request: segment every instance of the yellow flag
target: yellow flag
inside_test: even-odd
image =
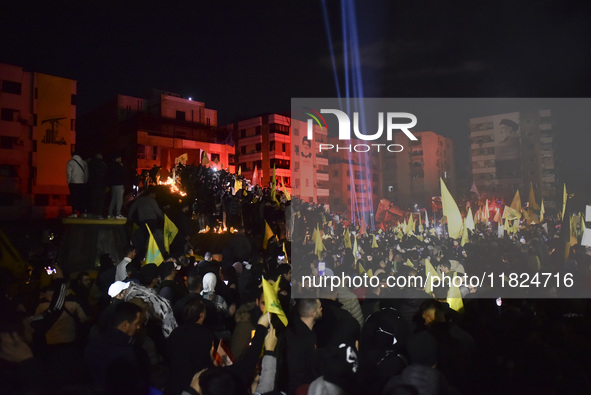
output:
[[[431,294],[433,294],[432,278],[438,278],[439,280],[439,275],[431,263],[429,258],[428,256],[425,260],[425,266],[426,284],[424,289],[426,293]]]
[[[509,206],[505,206],[504,212],[502,217],[511,220],[513,220],[521,218],[521,214],[522,213],[518,212],[511,207]]]
[[[241,167],[239,164],[239,167],[237,175],[240,176],[241,174]]]
[[[282,182],[282,191],[284,192],[284,196],[285,195],[287,200],[289,201],[291,200],[291,196],[284,184]]]
[[[8,270],[17,278],[22,279],[28,276],[28,270],[27,268],[28,264],[24,261],[16,248],[12,244],[2,230],[0,230],[0,266]]]
[[[346,228],[344,236],[344,247],[347,248],[352,249],[351,240],[349,230],[350,229]]]
[[[485,211],[484,211],[483,215],[483,219],[486,223],[489,219],[489,212],[488,199],[486,199]]]
[[[513,222],[512,231],[513,234],[515,234],[517,233],[519,229],[519,225],[520,223],[519,219],[515,219]]]
[[[365,268],[363,267],[361,263],[358,263],[357,267],[359,275],[360,274],[362,274],[366,272]]]
[[[205,150],[202,154],[201,165],[206,165],[211,162],[210,161]]]
[[[357,238],[358,237],[354,236],[353,248],[353,252],[355,265],[357,264],[357,259],[358,261],[357,255],[358,247],[357,242]]]
[[[462,229],[462,218],[460,212],[456,203],[446,186],[443,180],[440,177],[441,193],[442,202],[443,210],[443,215],[447,218],[448,230],[449,236],[454,239],[460,238]]]
[[[412,231],[413,233],[415,229],[415,222],[412,213],[411,213],[409,217],[409,218],[406,229],[406,234],[408,234]]]
[[[447,298],[447,302],[452,309],[460,313],[464,312],[464,307],[461,292],[459,287],[455,286],[453,281],[448,291]],[[454,279],[457,275],[457,273],[454,273]]]
[[[237,179],[235,179],[234,187],[234,191],[235,193],[241,190],[242,188],[242,181],[240,181]]]
[[[272,286],[264,277],[262,280],[263,295],[265,304],[265,313],[271,313],[276,314],[284,325],[287,326],[288,322],[287,316],[283,310],[278,297],[279,285],[281,280],[281,276],[279,276],[276,282]]]
[[[517,190],[512,202],[510,206],[515,212],[515,215],[518,217],[516,218],[521,218],[521,201],[520,197],[519,190]]]
[[[283,244],[283,252],[287,263],[289,263],[288,254],[287,254],[285,242]]]
[[[467,216],[465,222],[466,227],[473,232],[475,229],[475,225],[471,209],[471,206],[468,210]]]
[[[269,239],[274,236],[274,234],[271,228],[265,219],[265,229],[263,243],[263,249],[267,249]]]
[[[530,182],[529,202],[529,208],[532,210],[540,210],[540,206],[538,206],[535,200],[535,196],[533,187],[533,183]]]
[[[460,244],[463,247],[465,244],[469,242],[468,227],[467,229],[466,220],[465,218],[463,222],[462,236]]]
[[[579,217],[574,215],[570,217],[570,246],[574,246],[578,243],[577,238],[577,223],[579,223]]]
[[[317,224],[317,227],[314,233],[315,236],[313,242],[314,240],[315,248],[315,253],[320,261],[321,258],[322,260],[322,251],[327,250],[324,246],[320,232]]]
[[[541,202],[540,213],[540,223],[543,222],[545,210],[544,209],[544,203],[543,198]]]
[[[373,273],[372,269],[370,269],[367,271],[367,275],[370,277],[373,277]]]
[[[421,218],[421,214],[419,210],[419,220],[418,218],[419,226],[419,232],[422,233],[423,233],[424,230]]]
[[[276,195],[276,171],[275,166],[274,164],[273,171],[272,179],[271,192],[271,199],[275,202],[278,207],[280,206],[280,202],[277,200]]]
[[[372,244],[371,248],[378,248],[378,245],[376,240],[376,236],[372,234]]]
[[[500,211],[498,207],[496,209],[496,213],[494,219],[492,220],[498,224],[500,224],[500,223],[502,219],[501,209]]]
[[[178,233],[178,229],[176,225],[172,222],[166,214],[164,214],[164,244],[166,251],[170,253],[170,246],[172,243],[175,237]]]
[[[414,268],[414,265],[412,261],[409,260],[411,259],[407,259],[407,261],[403,264],[406,266],[410,266],[408,267]]]
[[[564,219],[564,217],[567,201],[568,196],[567,193],[566,184],[564,184],[563,195],[563,203],[562,214],[561,218]]]
[[[161,252],[158,246],[148,225],[146,224],[149,233],[149,237],[148,248],[146,254],[146,263],[153,263],[159,266],[164,260]]]

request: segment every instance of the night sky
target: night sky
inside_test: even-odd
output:
[[[125,1],[116,7],[87,5],[83,2],[54,2],[42,6],[30,1],[4,1],[0,7],[0,62],[22,66],[27,70],[67,77],[78,81],[78,117],[118,94],[142,96],[153,87],[205,102],[207,107],[218,110],[220,124],[261,113],[290,111],[290,97],[334,97],[337,93],[322,9],[320,1],[253,1],[236,2],[214,1],[190,1],[181,6],[169,2]],[[549,1],[458,1],[453,3],[436,1],[359,2],[356,13],[365,97],[591,97],[591,7],[583,2]],[[589,124],[560,129],[562,168],[567,182],[581,184],[590,172],[577,158],[584,158],[590,150]],[[343,91],[342,33],[339,2],[329,2],[328,12],[341,87]],[[467,160],[467,130],[446,130],[439,132],[457,140],[460,164]]]

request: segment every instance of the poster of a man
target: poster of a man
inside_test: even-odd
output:
[[[305,136],[302,140],[302,147],[301,154],[302,158],[308,159],[311,158],[312,155],[311,150],[311,142]]]
[[[500,120],[495,132],[495,156],[497,172],[497,178],[517,178],[521,176],[520,153],[521,149],[520,144],[519,122],[508,118],[504,118]]]

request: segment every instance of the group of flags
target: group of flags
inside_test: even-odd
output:
[[[491,221],[499,223],[499,237],[503,236],[506,231],[509,235],[517,233],[522,218],[530,224],[539,223],[543,221],[545,212],[543,199],[540,206],[537,204],[532,183],[530,184],[529,201],[527,209],[522,208],[519,190],[517,190],[510,205],[505,205],[504,208],[498,207],[493,207],[495,214],[491,219],[490,210],[488,198],[484,204],[474,216],[470,206],[465,218],[462,217],[455,201],[442,179],[440,179],[442,200],[443,215],[448,225],[448,233],[451,238],[460,239],[462,246],[469,240],[468,230],[474,231],[476,222],[487,222]],[[563,208],[563,212],[566,205],[566,185],[565,188]],[[479,196],[477,190],[474,185],[471,190]]]
[[[146,223],[146,225],[149,235],[148,248],[146,254],[146,263],[153,263],[159,266],[164,260],[164,258],[153,235],[152,231]],[[178,233],[178,227],[169,218],[165,213],[164,218],[164,245],[165,249],[169,254],[170,250],[170,246]]]

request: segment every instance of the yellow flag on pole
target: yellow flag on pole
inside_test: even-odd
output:
[[[178,233],[178,229],[174,222],[170,220],[168,216],[164,213],[164,246],[166,251],[170,254],[170,246]]]
[[[284,184],[283,182],[282,185],[282,191],[283,191],[285,196],[288,201],[291,201],[291,196]]]
[[[561,218],[564,219],[564,217],[567,201],[568,196],[567,193],[566,184],[564,184],[563,193],[563,203],[562,214]]]
[[[542,223],[544,218],[545,209],[544,208],[544,201],[542,198],[540,209],[540,223]]]
[[[350,233],[348,228],[346,228],[344,236],[344,247],[347,248],[352,249],[351,239],[350,237]]]
[[[269,239],[274,236],[274,234],[271,228],[265,219],[265,229],[263,243],[263,249],[267,249]]]
[[[413,233],[415,229],[415,223],[414,218],[412,213],[410,213],[409,218],[406,229],[406,233],[407,235],[410,234],[411,230]]]
[[[433,294],[433,285],[432,287],[433,282],[432,278],[436,278],[438,279],[440,278],[438,273],[433,266],[430,261],[429,257],[428,256],[425,260],[425,266],[426,284],[424,289],[426,293],[431,294]]]
[[[324,246],[320,232],[317,224],[317,227],[314,233],[314,241],[313,239],[315,246],[315,253],[320,261],[322,258],[322,252],[326,249]]]
[[[280,205],[280,203],[276,197],[276,184],[277,186],[276,179],[276,169],[274,164],[273,171],[272,179],[271,192],[271,198],[276,204],[278,208]]]
[[[375,234],[372,234],[372,244],[371,248],[378,248],[378,244],[377,243]]]
[[[210,161],[207,155],[206,151],[203,151],[201,161],[201,165],[206,165],[211,162]]]
[[[274,284],[270,284],[267,280],[263,278],[262,281],[263,294],[265,305],[265,313],[271,313],[276,314],[284,325],[287,326],[288,320],[286,315],[282,307],[278,297],[279,286],[281,279],[280,275],[277,280]]]
[[[463,247],[465,244],[469,242],[468,227],[467,229],[466,223],[466,219],[464,219],[463,224],[462,232],[462,236],[460,245]]]
[[[578,216],[573,215],[570,219],[570,246],[576,245],[578,243],[577,236],[577,223],[579,223],[580,219]]]
[[[419,226],[419,232],[422,233],[423,233],[424,230],[422,222],[420,210],[419,213],[419,220],[418,218]]]
[[[510,206],[515,212],[515,216],[516,215],[518,219],[521,218],[521,201],[520,197],[519,190],[517,190],[512,202]]]
[[[448,291],[447,300],[446,300],[450,307],[454,310],[460,313],[464,312],[464,307],[461,292],[459,287],[455,286],[453,280],[450,287]],[[457,275],[457,273],[454,273],[454,279]]]
[[[289,263],[289,261],[288,254],[287,254],[285,242],[283,242],[283,247],[282,247],[285,258],[287,263]]]
[[[462,229],[462,218],[460,212],[456,203],[446,186],[443,180],[440,178],[441,191],[441,195],[443,211],[443,215],[447,218],[448,230],[449,236],[454,239],[460,238]]]
[[[358,247],[357,243],[357,239],[356,235],[352,237],[354,237],[353,248],[354,262],[356,266],[357,264],[357,259],[358,261],[357,255]]]
[[[148,248],[146,254],[146,263],[153,263],[159,266],[164,260],[162,254],[148,225],[146,224],[149,233],[149,237]]]
[[[465,222],[466,227],[473,232],[474,232],[475,228],[475,225],[471,209],[471,206],[468,210],[467,216]]]
[[[361,274],[365,273],[366,271],[362,264],[360,263],[357,264],[358,273]]]

